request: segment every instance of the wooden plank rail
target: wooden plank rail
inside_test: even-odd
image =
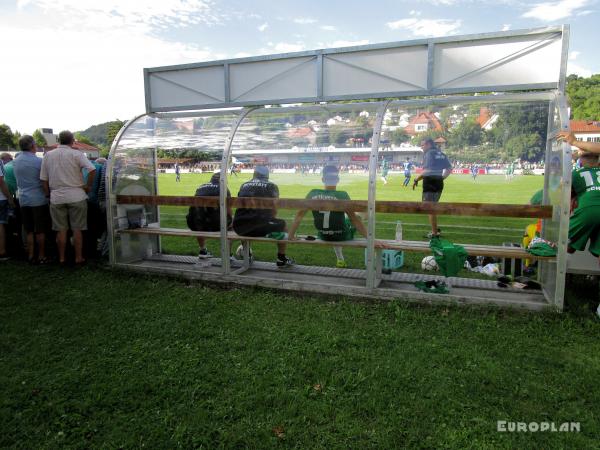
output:
[[[376,211],[382,213],[400,213],[450,215],[457,216],[483,216],[529,218],[552,218],[552,206],[541,206],[502,204],[468,203],[438,203],[416,202],[376,201]],[[247,198],[233,197],[228,199],[228,203],[235,208],[313,210],[330,211],[367,212],[367,201],[361,200],[316,200],[275,198]],[[218,197],[182,196],[155,196],[117,195],[117,204],[123,204],[189,206],[218,206]]]
[[[552,260],[556,257],[541,257],[529,254],[526,250],[521,248],[484,245],[458,244],[463,246],[469,255],[480,256],[491,256],[515,259],[531,259]],[[241,240],[257,242],[284,242],[288,244],[296,244],[326,246],[336,246],[358,248],[366,248],[366,239],[357,239],[350,241],[325,241],[318,239],[306,241],[305,236],[299,236],[293,240],[276,240],[264,237],[244,237],[230,231],[227,236],[228,241]],[[138,235],[172,236],[181,237],[204,237],[208,239],[220,239],[220,232],[203,232],[186,229],[150,227],[118,230],[119,233]],[[425,241],[405,241],[383,240],[377,239],[374,246],[379,249],[395,250],[430,253],[429,243]]]

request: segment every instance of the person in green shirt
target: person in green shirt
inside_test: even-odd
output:
[[[389,164],[387,160],[385,159],[383,159],[381,166],[381,178],[385,186],[387,183],[387,178],[389,170]]]
[[[598,164],[598,154],[586,152],[580,155],[582,167],[572,171],[572,196],[574,209],[570,218],[568,252],[572,253],[585,250],[588,240],[590,243],[588,251],[600,259],[600,168]]]
[[[4,179],[8,187],[10,194],[14,197],[17,191],[17,184],[16,179],[14,174],[13,163],[13,157],[7,153],[3,153],[0,157],[4,163],[5,178]]]
[[[357,229],[365,238],[367,235],[367,230],[359,217],[352,211],[345,212],[341,211],[318,211],[312,210],[314,225],[318,232],[319,239],[326,241],[348,241],[354,239],[354,235]],[[339,182],[339,170],[336,166],[328,165],[323,168],[322,176],[322,180],[324,184],[324,189],[313,189],[307,194],[306,199],[313,200],[351,200],[347,192],[337,190],[337,186]],[[289,232],[289,239],[294,239],[297,230],[308,209],[298,211]],[[338,246],[333,246],[337,259],[336,267],[341,268],[347,267],[343,254],[342,247]]]

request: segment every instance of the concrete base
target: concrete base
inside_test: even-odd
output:
[[[219,257],[199,262],[196,256],[154,255],[150,258],[130,263],[116,264],[116,266],[142,273],[156,273],[220,283],[229,283],[253,286],[259,286],[284,290],[348,296],[366,298],[409,301],[436,304],[487,305],[539,311],[553,309],[540,290],[526,290],[497,287],[497,281],[455,277],[444,280],[451,285],[450,294],[432,294],[421,292],[413,284],[420,280],[444,279],[443,276],[394,272],[389,275],[383,275],[381,282],[377,288],[371,289],[366,288],[366,271],[358,269],[343,269],[300,265],[282,269],[270,262],[254,262],[249,269],[238,275],[222,275]],[[232,271],[242,267],[240,262],[232,262]]]

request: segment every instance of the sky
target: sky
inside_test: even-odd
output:
[[[116,119],[126,120],[144,112],[143,68],[278,53],[507,30],[513,30],[567,24],[571,25],[568,72],[587,77],[600,71],[596,45],[600,38],[600,0],[525,1],[521,0],[300,0],[0,0],[0,38],[3,63],[0,70],[0,123],[6,123],[12,130],[30,134],[37,128],[53,128],[55,133],[64,129],[79,131],[92,125]]]

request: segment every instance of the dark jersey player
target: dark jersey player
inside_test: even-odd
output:
[[[421,147],[424,153],[423,166],[423,172],[414,179],[413,189],[417,186],[419,181],[423,180],[422,202],[438,202],[441,196],[444,186],[444,181],[452,172],[452,166],[446,155],[440,150],[437,147],[432,139],[426,139],[421,142]],[[429,238],[439,236],[439,230],[437,226],[437,216],[430,213],[429,218],[432,231],[426,236]]]
[[[588,250],[595,256],[600,258],[600,167],[598,167],[598,154],[584,153],[580,155],[582,167],[574,170],[572,174],[572,196],[576,206],[570,218],[568,252],[572,253],[577,250],[581,251],[585,250],[588,241],[590,242]]]
[[[353,240],[356,229],[364,236],[367,237],[367,231],[364,225],[360,219],[355,213],[350,211],[346,213],[341,211],[312,210],[314,225],[318,232],[318,237],[325,241],[344,241]],[[330,165],[324,167],[323,171],[322,180],[324,184],[324,189],[313,189],[307,194],[306,199],[311,200],[351,200],[347,192],[335,190],[339,181],[339,169],[335,166]],[[290,239],[293,239],[302,219],[308,210],[300,210],[296,215],[294,222],[290,230]],[[337,258],[336,267],[343,268],[347,266],[343,256],[342,247],[338,246],[334,246],[334,250]]]
[[[276,239],[284,239],[287,237],[285,220],[276,218],[277,209],[238,208],[235,213],[233,221],[233,228],[235,232],[241,236],[256,237],[268,237]],[[278,186],[269,181],[269,169],[265,166],[257,166],[254,171],[253,178],[249,181],[242,184],[237,197],[279,198],[279,191]],[[276,263],[278,267],[284,267],[293,265],[294,261],[285,255],[286,245],[283,241],[277,243],[278,250]]]
[[[213,232],[220,231],[220,208],[200,206],[201,207],[190,207],[186,220],[189,228],[194,231],[200,231]],[[210,182],[199,186],[195,194],[196,196],[211,197],[219,197],[220,191],[220,173],[216,173],[212,175]],[[209,258],[213,256],[208,250],[205,245],[205,237],[197,237],[200,250],[199,257],[201,259]],[[231,207],[228,207],[227,216],[227,226],[230,227],[232,220],[232,212]],[[227,189],[227,198],[231,197],[230,191]]]

